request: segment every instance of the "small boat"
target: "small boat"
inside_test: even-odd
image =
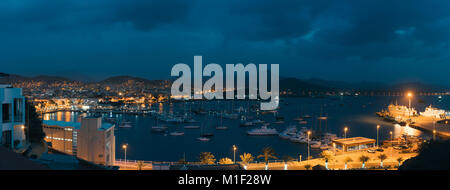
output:
[[[127,121],[122,122],[119,126],[121,128],[131,128],[132,127],[131,122]]]
[[[180,136],[184,135],[184,132],[180,131],[174,131],[176,132],[171,132],[170,135],[173,136]]]
[[[259,119],[256,119],[251,122],[254,124],[259,124],[266,123],[264,121]]]
[[[294,118],[294,120],[299,121],[303,121],[304,120],[303,117],[296,117],[298,118]]]
[[[168,127],[164,126],[153,126],[152,129],[153,132],[165,132],[166,131]]]
[[[229,128],[225,126],[224,126],[218,126],[217,125],[216,130],[225,130]]]
[[[210,138],[204,137],[198,137],[197,140],[205,142],[208,141],[210,141]]]
[[[200,126],[184,126],[185,129],[196,129],[200,128]]]
[[[273,122],[276,124],[281,124],[286,123],[282,120],[278,121]]]
[[[321,145],[321,142],[319,141],[310,141],[310,147],[314,149],[320,149]]]
[[[330,147],[328,145],[324,144],[320,146],[320,149],[322,150],[326,150]]]
[[[302,117],[304,118],[311,118],[313,117],[307,114]]]
[[[307,123],[307,121],[303,120],[304,121],[299,121],[299,124],[304,125],[308,124]]]

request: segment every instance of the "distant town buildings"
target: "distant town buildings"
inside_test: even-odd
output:
[[[25,98],[22,94],[22,88],[14,88],[10,85],[0,85],[0,100],[1,106],[0,113],[1,117],[0,122],[1,129],[0,138],[2,145],[13,149],[17,149],[22,147],[25,143],[26,138],[25,135]]]
[[[51,143],[51,147],[55,149],[78,157],[79,158],[98,164],[109,166],[114,165],[115,157],[115,144],[114,125],[109,123],[102,123],[101,117],[82,117],[79,122],[72,122],[48,120],[44,120],[44,131],[46,134],[45,140]]]

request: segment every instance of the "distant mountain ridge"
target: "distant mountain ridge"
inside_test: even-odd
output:
[[[377,82],[372,82],[364,81],[357,83],[334,81],[325,80],[316,78],[305,79],[301,79],[293,77],[280,77],[280,91],[291,91],[297,93],[304,91],[317,91],[321,92],[342,90],[349,91],[353,90],[358,91],[405,91],[409,90],[414,91],[440,92],[445,91],[450,91],[449,86],[437,85],[433,85],[416,82],[388,84]],[[88,83],[111,84],[121,84],[130,81],[141,82],[150,85],[157,85],[169,80],[151,80],[143,78],[124,75],[110,77],[96,82],[84,82],[63,77],[57,76],[41,75],[33,77],[27,77],[19,75],[2,73],[0,77],[0,83],[10,83],[34,81],[50,83],[59,82],[73,82]]]

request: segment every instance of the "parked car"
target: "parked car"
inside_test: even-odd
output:
[[[375,153],[377,151],[373,149],[368,149],[367,152],[370,153]]]
[[[385,151],[381,148],[377,148],[379,149],[377,149],[375,150],[379,152],[383,152]]]

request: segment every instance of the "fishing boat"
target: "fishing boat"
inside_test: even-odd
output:
[[[176,132],[171,132],[170,135],[173,136],[180,136],[184,135],[184,132],[180,131],[174,131]]]
[[[250,130],[246,133],[249,135],[260,136],[277,135],[278,135],[278,131],[276,129],[272,128],[267,128],[267,125],[264,125],[260,128],[258,128]]]

